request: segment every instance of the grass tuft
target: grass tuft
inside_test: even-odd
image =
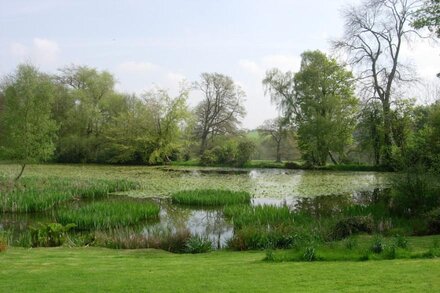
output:
[[[186,190],[175,193],[171,195],[172,201],[173,203],[186,205],[199,206],[219,206],[241,204],[245,204],[250,203],[251,195],[247,192],[241,192],[225,190],[207,189],[201,189],[199,190]]]

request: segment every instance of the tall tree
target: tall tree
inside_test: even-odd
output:
[[[243,99],[245,95],[241,88],[233,82],[231,78],[222,74],[216,73],[202,73],[200,81],[195,83],[195,87],[203,93],[203,101],[197,106],[196,111],[197,119],[196,134],[200,141],[200,154],[204,153],[207,147],[209,139],[221,134],[230,134],[236,131],[241,119],[245,114],[245,110],[243,104]]]
[[[340,158],[344,156],[344,149],[351,143],[358,101],[354,94],[354,80],[351,72],[346,70],[333,59],[329,59],[325,54],[319,51],[307,51],[302,54],[301,69],[294,77],[295,85],[295,105],[296,113],[295,120],[298,130],[299,145],[305,158],[309,163],[320,166],[326,164],[328,156],[334,163],[338,163],[332,152],[337,152]]]
[[[48,160],[53,155],[54,149],[54,140],[56,136],[57,126],[51,116],[51,112],[54,99],[54,85],[50,77],[40,72],[32,65],[19,65],[15,73],[7,77],[1,88],[3,99],[3,104],[0,121],[2,129],[0,143],[0,156],[18,162],[21,166],[21,170],[16,179],[20,178],[27,164],[32,163],[36,163]]]
[[[57,155],[61,161],[76,162],[94,162],[98,161],[100,149],[103,144],[103,132],[110,119],[112,109],[117,109],[111,104],[118,104],[123,100],[122,96],[115,93],[114,88],[115,81],[113,76],[109,72],[105,71],[100,72],[94,68],[90,68],[85,66],[70,66],[60,70],[58,78],[59,83],[64,86],[66,91],[63,95],[63,102],[69,105],[65,110],[64,117],[64,121],[58,121],[61,123],[60,138],[57,151]]]
[[[392,149],[394,142],[392,128],[391,105],[394,89],[397,83],[411,80],[411,76],[406,73],[407,67],[400,63],[401,49],[414,31],[409,25],[411,20],[416,14],[421,2],[417,0],[364,0],[359,6],[350,6],[344,10],[345,32],[342,40],[334,42],[334,48],[345,50],[350,57],[350,64],[360,67],[359,81],[366,81],[364,89],[370,98],[378,99],[382,103],[384,144],[382,160],[384,165],[389,165],[392,160]]]

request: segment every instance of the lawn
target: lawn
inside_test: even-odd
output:
[[[440,259],[375,261],[361,262],[328,262],[308,263],[300,262],[270,263],[262,261],[264,252],[231,252],[223,251],[197,255],[178,255],[156,250],[112,250],[100,248],[48,248],[30,249],[12,248],[0,254],[0,292],[222,292],[364,292],[368,291],[395,292],[410,292],[419,291],[434,292],[440,290]]]

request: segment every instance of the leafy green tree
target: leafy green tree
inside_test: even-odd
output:
[[[144,94],[144,98],[152,121],[151,126],[147,131],[148,146],[147,151],[149,155],[148,163],[155,164],[171,161],[171,157],[180,149],[180,135],[185,125],[185,121],[189,114],[187,106],[188,90],[183,88],[177,97],[173,98],[169,95],[167,91],[162,89],[155,89]]]
[[[60,134],[57,151],[57,156],[60,161],[71,162],[99,162],[100,152],[105,141],[103,135],[104,130],[113,115],[120,110],[116,105],[123,105],[123,97],[114,91],[114,86],[115,82],[113,76],[108,72],[104,71],[100,72],[95,69],[84,66],[71,66],[60,70],[60,74],[57,78],[59,82],[65,89],[61,100],[57,101],[57,105],[65,105],[64,111],[55,116],[64,119],[59,121],[61,125]]]
[[[294,104],[296,108],[295,122],[298,130],[299,145],[305,158],[309,163],[320,166],[325,165],[329,156],[333,162],[337,162],[332,152],[336,152],[343,159],[345,147],[350,144],[355,123],[355,114],[357,110],[358,100],[354,94],[354,82],[352,74],[337,63],[336,59],[330,59],[323,53],[319,51],[307,51],[302,54],[301,70],[294,75],[295,89],[295,99]]]
[[[423,7],[418,10],[415,16],[414,20],[412,24],[416,29],[424,28],[428,28],[432,32],[434,32],[440,39],[440,0],[425,0]]]
[[[20,178],[27,164],[43,162],[51,158],[55,149],[54,140],[56,136],[57,124],[52,118],[51,112],[54,100],[54,85],[51,79],[48,75],[41,73],[33,65],[19,65],[15,73],[7,77],[1,88],[3,99],[3,104],[0,121],[2,130],[0,144],[1,157],[18,162],[21,166],[21,170],[16,179]]]

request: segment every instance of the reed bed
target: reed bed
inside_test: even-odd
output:
[[[200,189],[198,190],[186,190],[177,192],[171,195],[172,202],[176,204],[188,205],[197,206],[220,206],[242,204],[246,204],[250,203],[251,197],[248,192],[240,191],[221,190],[213,189]]]
[[[94,180],[74,179],[53,177],[47,178],[26,177],[21,179],[19,183],[13,184],[9,181],[3,178],[0,179],[0,212],[19,212],[28,213],[45,211],[50,209],[63,202],[74,199],[97,199],[102,198],[113,192],[120,192],[138,188],[138,183],[125,180]]]
[[[76,209],[69,209],[65,208],[58,210],[56,218],[59,223],[66,224],[72,223],[76,225],[76,229],[80,230],[99,229],[106,229],[134,225],[142,221],[149,220],[158,220],[160,209],[159,205],[149,202],[123,201],[104,201],[102,202],[94,202]]]

